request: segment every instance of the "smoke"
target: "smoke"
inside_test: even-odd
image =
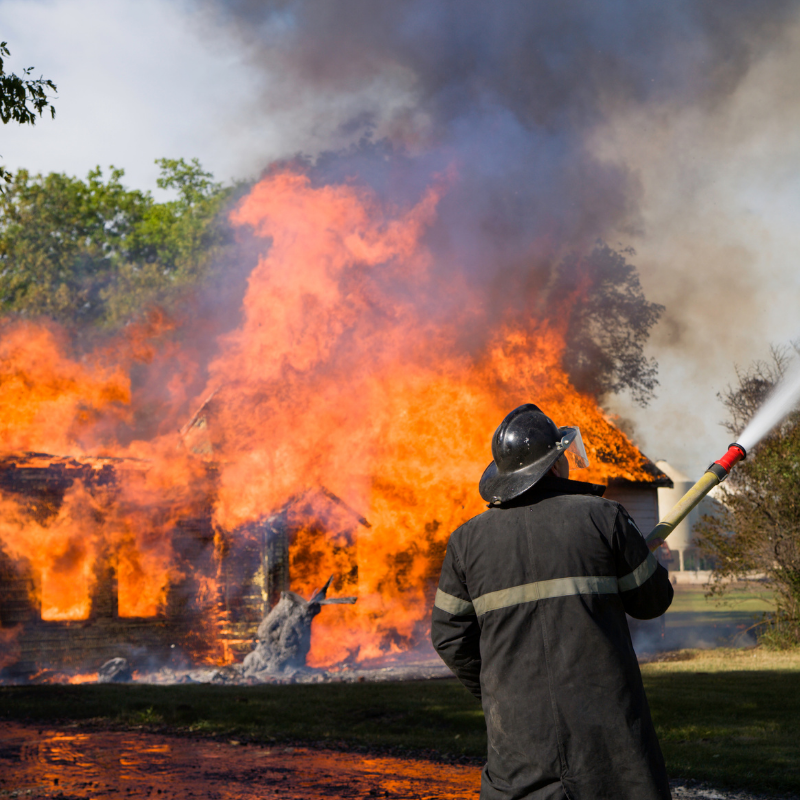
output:
[[[684,2],[657,6],[571,4],[452,2],[446,0],[374,3],[364,0],[333,0],[322,5],[304,0],[265,3],[237,0],[215,3],[222,16],[238,26],[257,67],[282,79],[265,98],[265,103],[297,105],[304,98],[347,98],[340,115],[332,115],[326,102],[318,119],[308,121],[329,131],[327,146],[335,148],[339,137],[373,134],[413,153],[424,171],[455,160],[462,185],[440,209],[446,227],[452,230],[455,216],[464,221],[455,250],[484,278],[511,265],[524,271],[530,262],[532,244],[547,239],[556,248],[591,244],[615,225],[633,230],[638,224],[641,187],[624,154],[611,158],[588,147],[597,128],[634,109],[662,107],[666,101],[683,109],[714,107],[735,91],[760,53],[777,37],[794,4],[786,2],[717,4]]]
[[[795,20],[769,50],[761,54],[725,101],[706,108],[687,109],[667,99],[655,108],[629,110],[599,131],[596,140],[597,153],[613,158],[623,152],[642,181],[645,216],[641,230],[628,240],[637,250],[637,262],[645,291],[667,307],[650,345],[661,365],[662,383],[659,400],[651,407],[662,422],[662,430],[692,430],[678,457],[671,455],[669,441],[640,414],[635,419],[652,456],[662,453],[689,474],[696,474],[723,451],[730,435],[718,423],[726,414],[714,395],[735,379],[733,364],[740,367],[769,356],[769,344],[784,344],[795,336],[799,282],[796,256],[800,242],[792,216],[796,216],[799,189],[793,178],[800,164],[800,148],[793,133],[800,122],[800,103],[792,88],[800,63],[798,44],[800,28]]]
[[[454,121],[483,114],[493,106],[509,110],[526,128],[577,130],[616,111],[619,102],[641,102],[667,93],[686,102],[709,101],[736,86],[758,50],[779,32],[782,22],[794,6],[786,2],[732,2],[723,7],[713,2],[677,2],[665,7],[612,4],[599,8],[590,3],[551,4],[513,0],[493,8],[477,0],[452,3],[441,0],[392,0],[378,5],[367,0],[331,0],[323,5],[305,0],[262,2],[232,0],[215,3],[224,16],[239,23],[244,36],[261,44],[262,63],[274,70],[280,60],[289,97],[298,81],[336,92],[355,93],[392,73],[403,75],[414,96],[415,107],[404,111],[429,116],[435,124],[452,128]]]
[[[216,0],[201,5],[239,35],[254,68],[265,76],[263,104],[281,115],[292,108],[304,148],[315,156],[318,181],[360,180],[397,203],[410,202],[435,175],[452,169],[456,178],[442,200],[428,240],[438,271],[463,279],[482,294],[487,324],[510,313],[537,313],[555,264],[573,252],[587,253],[600,238],[616,248],[633,245],[647,298],[667,308],[649,351],[662,363],[662,399],[654,407],[665,423],[655,432],[648,417],[632,409],[629,396],[611,402],[612,409],[630,417],[643,444],[694,473],[717,445],[715,393],[728,381],[734,362],[747,362],[783,333],[779,320],[792,315],[785,297],[777,314],[760,310],[785,280],[786,266],[768,265],[779,241],[760,215],[780,177],[770,152],[796,158],[798,148],[780,142],[795,128],[797,100],[788,90],[797,68],[797,4],[781,0],[763,3],[571,4],[454,2],[427,0],[375,3],[363,0],[261,2]],[[676,453],[674,431],[688,429],[693,442]],[[435,298],[431,313],[460,300],[457,294]],[[754,182],[765,163],[773,166],[768,178]],[[727,315],[738,311],[738,325],[730,326]]]
[[[690,649],[710,649],[718,647],[754,647],[757,643],[755,625],[759,615],[743,612],[713,615],[694,612],[668,611],[664,616],[651,620],[638,620],[628,616],[628,624],[634,649],[640,658],[648,659],[655,654]]]

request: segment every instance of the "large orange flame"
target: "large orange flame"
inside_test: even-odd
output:
[[[79,456],[96,471],[107,462],[85,456],[112,453],[120,458],[115,486],[90,491],[76,480],[55,508],[33,510],[25,497],[2,495],[0,539],[6,554],[29,563],[42,579],[38,597],[45,619],[86,618],[99,562],[111,558],[117,572],[121,616],[153,616],[164,606],[166,588],[194,567],[177,557],[168,532],[210,502],[219,542],[271,511],[289,505],[294,536],[288,557],[293,589],[307,596],[333,573],[337,592],[358,594],[357,605],[325,608],[314,624],[310,663],[319,667],[351,659],[380,659],[425,642],[431,598],[449,532],[483,508],[476,484],[490,457],[491,432],[512,407],[533,400],[558,423],[581,426],[593,466],[578,478],[602,482],[614,477],[649,481],[640,452],[602,413],[594,399],[576,391],[560,366],[565,334],[555,322],[516,316],[490,330],[482,298],[471,293],[453,268],[446,283],[435,270],[424,239],[450,177],[436,181],[413,207],[393,208],[359,185],[314,186],[306,175],[281,170],[264,178],[237,207],[231,220],[270,243],[250,277],[240,327],[221,339],[203,398],[214,392],[214,414],[206,422],[204,446],[188,446],[160,426],[155,438],[123,444],[116,431],[139,412],[126,372],[131,362],[161,360],[155,373],[170,387],[162,411],[170,424],[186,399],[189,379],[197,373],[197,353],[181,358],[181,344],[170,324],[156,315],[125,339],[90,357],[70,357],[55,329],[29,323],[4,326],[0,343],[0,423],[7,455],[32,450]],[[350,525],[314,508],[316,490],[338,498],[367,524]],[[213,578],[199,575],[197,585],[213,603]]]
[[[305,176],[282,172],[263,180],[237,210],[233,221],[271,239],[271,248],[250,277],[243,325],[226,342],[212,369],[213,381],[224,387],[216,420],[224,432],[224,455],[216,513],[219,524],[229,529],[307,489],[323,484],[365,515],[372,525],[358,535],[358,605],[348,609],[326,610],[315,625],[310,661],[317,665],[333,664],[347,657],[372,658],[406,648],[423,638],[431,591],[449,532],[483,508],[476,485],[491,456],[488,445],[493,428],[510,408],[533,398],[561,424],[579,424],[586,432],[595,457],[588,478],[603,479],[609,474],[604,462],[620,460],[616,473],[634,479],[642,477],[639,452],[606,420],[593,399],[575,392],[560,366],[564,333],[534,319],[509,325],[489,336],[484,348],[468,353],[458,343],[479,298],[464,296],[466,311],[447,325],[424,318],[419,303],[398,301],[398,286],[405,287],[408,297],[464,290],[436,282],[429,271],[431,257],[421,241],[443,187],[434,187],[410,210],[387,209],[365,190],[350,186],[314,188]],[[294,563],[294,589],[308,593],[337,568],[334,558],[323,558],[313,571]],[[311,549],[298,534],[295,561]]]

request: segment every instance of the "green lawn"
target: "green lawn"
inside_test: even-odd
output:
[[[800,652],[768,653],[761,650],[686,651],[679,656],[688,660],[644,665],[641,671],[670,776],[707,780],[717,785],[761,791],[800,791]]]
[[[93,724],[143,726],[164,730],[258,741],[291,740],[335,746],[360,746],[421,754],[482,757],[486,747],[483,716],[475,700],[454,680],[424,682],[333,684],[239,687],[195,685],[156,686],[138,685],[103,685],[0,687],[0,718],[45,722],[92,720]],[[773,654],[762,651],[711,650],[669,654],[677,660],[647,664],[642,670],[653,714],[671,776],[707,780],[715,784],[756,791],[800,791],[800,651]]]
[[[705,589],[700,586],[696,587],[680,586],[676,588],[673,601],[667,613],[696,612],[704,614],[717,614],[724,615],[733,612],[751,612],[755,617],[763,612],[774,611],[771,591],[756,591],[751,588],[741,587],[730,588],[721,598],[710,598],[705,596]]]

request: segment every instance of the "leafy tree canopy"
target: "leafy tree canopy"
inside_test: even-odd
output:
[[[735,468],[723,486],[720,498],[722,507],[721,514],[704,517],[699,527],[698,545],[715,559],[716,565],[712,582],[712,593],[722,593],[730,579],[745,579],[753,573],[765,575],[768,585],[775,590],[777,610],[761,635],[765,642],[779,645],[800,644],[800,411],[795,411]],[[737,437],[784,374],[792,354],[791,350],[775,348],[768,362],[757,362],[747,370],[737,370],[737,383],[719,396],[730,414],[724,426]]]
[[[0,313],[14,313],[27,317],[44,315],[69,325],[89,322],[109,326],[123,323],[154,302],[169,304],[181,292],[206,276],[213,261],[230,241],[230,234],[220,212],[233,191],[215,182],[196,160],[160,159],[159,187],[177,190],[177,199],[157,203],[148,192],[127,189],[121,181],[125,172],[112,167],[107,178],[98,166],[83,180],[58,173],[34,176],[20,169],[0,199]]]
[[[577,389],[598,397],[629,390],[633,400],[644,407],[652,399],[658,382],[656,361],[645,357],[644,350],[651,330],[664,310],[663,306],[647,301],[641,286],[636,268],[625,258],[634,254],[632,249],[616,251],[600,241],[588,256],[569,256],[559,266],[550,294],[554,298],[567,298],[567,303],[553,302],[553,310],[564,317],[566,332],[563,364]]]
[[[11,55],[6,42],[0,42],[0,118],[4,124],[13,121],[23,124],[35,124],[37,115],[41,116],[48,107],[53,118],[55,117],[55,108],[49,100],[47,89],[57,92],[57,87],[52,81],[43,78],[33,79],[28,77],[33,70],[33,66],[23,70],[23,77],[13,74],[6,74],[4,67],[4,57]]]
[[[11,54],[5,41],[0,43],[0,119],[5,124],[12,121],[22,124],[35,124],[37,116],[42,116],[45,110],[49,108],[52,118],[56,117],[54,108],[47,93],[48,88],[57,93],[57,88],[53,81],[41,77],[37,79],[30,78],[33,67],[25,68],[21,76],[5,73],[5,58]],[[0,165],[0,186],[11,181],[12,174]]]

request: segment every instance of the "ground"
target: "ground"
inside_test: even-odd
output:
[[[482,712],[472,697],[453,679],[408,682],[235,687],[207,685],[140,686],[122,685],[0,687],[0,718],[4,718],[0,793],[31,789],[42,797],[85,798],[102,795],[105,786],[134,797],[134,791],[164,796],[172,780],[157,768],[168,752],[171,764],[187,758],[182,795],[172,786],[173,796],[273,798],[276,780],[281,782],[279,796],[313,798],[312,786],[325,786],[328,800],[358,796],[423,797],[471,797],[486,744]],[[800,795],[800,652],[719,649],[665,654],[641,668],[670,775],[676,780],[675,798],[774,798]],[[436,795],[424,794],[430,774],[446,776],[456,783],[438,786]],[[242,788],[238,796],[231,787],[214,796],[214,773],[224,785]],[[298,787],[286,783],[306,774],[312,783]],[[62,780],[77,769],[68,793]],[[57,747],[46,743],[81,736]],[[196,781],[208,781],[209,791],[203,793]],[[14,743],[13,730],[28,741]],[[126,740],[132,756],[119,752]],[[45,782],[61,775],[59,787]],[[346,794],[355,786],[361,794]],[[136,753],[150,754],[145,762]]]
[[[0,797],[51,798],[55,800],[93,800],[105,797],[223,800],[349,800],[356,798],[391,798],[395,800],[461,800],[478,795],[481,769],[476,765],[445,764],[431,760],[280,745],[245,745],[239,740],[218,741],[131,731],[88,730],[74,726],[42,729],[10,722],[0,737]],[[742,792],[724,792],[701,785],[673,781],[673,800],[754,800],[775,795],[754,795]]]
[[[635,646],[638,652],[660,650],[673,650],[691,648],[710,648],[722,646],[754,646],[756,642],[756,627],[765,612],[773,610],[771,593],[762,589],[757,584],[748,586],[738,585],[731,586],[721,598],[710,598],[705,595],[705,586],[678,585],[670,608],[663,618],[646,622],[631,620],[630,625]]]

